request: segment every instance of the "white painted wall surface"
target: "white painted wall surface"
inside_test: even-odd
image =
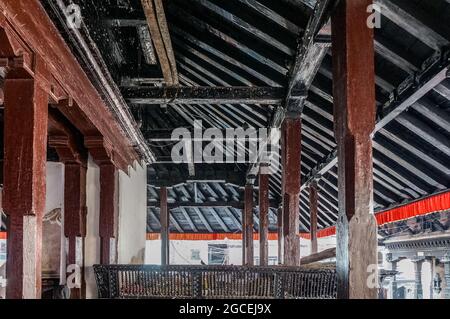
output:
[[[87,233],[85,241],[85,269],[86,291],[86,298],[88,299],[97,297],[97,291],[94,273],[92,265],[100,263],[100,250],[99,227],[100,194],[100,169],[92,160],[91,156],[89,156],[88,163],[86,187],[87,199],[86,198],[87,212]]]
[[[44,216],[55,209],[61,209],[62,222],[61,225],[60,244],[50,243],[47,239],[52,234],[46,234],[45,231],[46,227],[43,227],[43,249],[42,256],[44,266],[51,258],[55,259],[55,258],[59,259],[61,276],[65,273],[65,239],[63,231],[64,199],[64,164],[57,162],[46,162],[46,198]],[[60,252],[55,256],[51,250],[55,247],[60,247]],[[65,278],[61,277],[61,281],[62,285],[65,281]]]
[[[144,261],[146,234],[147,204],[147,170],[145,165],[143,166],[136,164],[135,169],[131,168],[128,176],[123,172],[119,172],[119,217],[118,238],[118,264],[142,264]]]
[[[46,197],[45,214],[57,208],[63,209],[64,205],[64,164],[60,163],[52,162],[46,162]]]

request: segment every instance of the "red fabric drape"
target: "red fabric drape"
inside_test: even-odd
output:
[[[450,209],[450,192],[446,192],[441,194],[435,195],[403,206],[388,210],[380,212],[376,214],[376,218],[379,226],[380,225],[406,219],[417,216],[424,215],[445,210]]]
[[[170,240],[200,240],[198,241],[205,240],[223,240],[227,239],[234,240],[242,240],[242,233],[172,233],[168,236]],[[160,240],[160,233],[147,233],[147,240]],[[268,238],[270,240],[277,240],[278,236],[277,233],[269,233]],[[259,234],[254,232],[253,236],[254,240],[259,240]]]
[[[450,192],[446,192],[444,193],[438,194],[418,201],[401,206],[396,208],[390,209],[376,213],[375,217],[379,226],[389,223],[407,219],[414,217],[433,213],[450,209]],[[320,230],[318,233],[318,237],[325,237],[335,235],[336,231],[335,225],[328,228]],[[302,238],[310,239],[309,233],[301,234]]]
[[[319,238],[331,236],[336,234],[336,230],[335,226],[334,226],[323,229],[319,230],[318,229],[317,236]],[[306,239],[311,239],[310,233],[300,233],[300,237]]]

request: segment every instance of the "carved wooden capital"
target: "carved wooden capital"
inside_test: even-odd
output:
[[[88,149],[94,160],[99,166],[113,162],[113,145],[102,136],[87,136],[84,140],[85,145]]]

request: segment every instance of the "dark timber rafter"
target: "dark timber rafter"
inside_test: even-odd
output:
[[[243,209],[245,203],[242,201],[207,201],[203,202],[187,201],[184,202],[182,201],[172,203],[168,203],[167,206],[169,209],[184,208],[230,208]],[[270,200],[268,208],[276,208],[278,203],[278,202],[274,200]],[[158,202],[152,202],[147,205],[157,207],[161,204]]]
[[[123,89],[123,95],[130,103],[137,104],[229,104],[280,104],[285,96],[285,89],[277,87],[166,87],[162,88],[158,87],[129,87]]]
[[[287,113],[292,112],[301,112],[309,89],[314,78],[328,50],[328,44],[324,43],[315,42],[315,37],[324,27],[328,22],[328,20],[334,0],[324,0],[318,2],[310,19],[303,35],[298,42],[298,47],[293,67],[291,68],[287,94],[285,97],[285,104],[278,107],[271,121],[270,127],[275,128],[280,127]],[[254,183],[254,177],[259,172],[260,160],[258,159],[249,169],[247,174],[249,183]]]
[[[395,119],[407,109],[413,105],[447,78],[450,66],[449,59],[449,52],[448,50],[441,53],[437,60],[435,56],[431,57],[428,61],[435,61],[432,65],[427,67],[423,70],[409,77],[395,89],[391,95],[390,99],[383,107],[383,113],[382,117],[376,124],[372,135],[374,135]],[[330,153],[325,160],[319,162],[313,170],[306,176],[305,180],[302,184],[302,190],[308,187],[309,183],[316,178],[322,176],[337,164],[338,160],[337,155],[337,149],[335,148]]]
[[[402,8],[395,4],[395,1],[389,0],[377,0],[373,2],[380,6],[381,12],[384,15],[389,19],[419,39],[424,43],[435,50],[440,51],[443,47],[448,45],[449,41],[443,36],[418,19]]]
[[[170,85],[178,85],[178,76],[175,59],[172,46],[164,10],[162,0],[141,0],[144,11],[152,38],[160,63],[165,82]]]

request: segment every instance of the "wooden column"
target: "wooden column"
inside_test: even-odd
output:
[[[268,216],[269,208],[269,174],[262,174],[262,170],[260,170],[259,179],[259,230],[260,266],[268,266],[268,232],[269,220]]]
[[[446,286],[444,289],[443,294],[443,298],[446,299],[450,299],[450,252],[440,259],[440,262],[444,264],[444,276],[443,280],[445,281]]]
[[[253,189],[252,185],[246,185],[244,193],[244,210],[242,215],[243,235],[243,265],[253,266],[254,264],[253,232]]]
[[[84,259],[86,228],[86,217],[87,213],[86,200],[86,179],[87,167],[86,163],[79,163],[74,162],[70,163],[65,163],[64,185],[64,232],[68,245],[67,257],[66,261],[67,269],[67,278],[71,278],[75,273],[79,276],[77,286],[71,289],[70,299],[79,299],[85,297]],[[72,269],[73,265],[78,269]]]
[[[377,262],[377,227],[373,212],[372,147],[371,136],[375,122],[375,91],[373,30],[367,26],[368,6],[372,4],[372,0],[341,0],[332,14],[332,31],[333,84],[335,131],[338,148],[338,165],[339,213],[337,225],[337,258],[338,298],[378,298],[376,285],[368,284],[369,276],[379,278],[375,273]]]
[[[310,226],[311,254],[314,254],[318,252],[317,226],[318,201],[318,197],[317,182],[313,182],[310,186],[309,191],[309,196],[310,218]]]
[[[301,117],[287,117],[282,124],[282,152],[283,172],[282,176],[283,202],[283,220],[284,256],[284,264],[288,266],[296,266],[300,265],[300,251],[299,224],[299,206],[300,184],[301,150]]]
[[[70,299],[79,299],[85,297],[84,258],[85,246],[87,209],[86,204],[86,184],[87,162],[87,151],[83,146],[81,142],[81,137],[68,126],[67,126],[58,111],[52,109],[49,111],[48,136],[48,145],[56,150],[60,161],[64,164],[64,235],[66,238],[66,283],[70,290]],[[64,105],[68,100],[64,100],[59,103]]]
[[[279,265],[283,264],[284,260],[283,255],[283,250],[284,252],[283,245],[284,241],[283,236],[283,210],[282,206],[277,209],[277,222],[278,248],[278,263]]]
[[[5,104],[4,119],[4,189],[3,206],[6,213],[9,217],[8,239],[7,275],[8,281],[6,292],[7,298],[22,299],[32,299],[41,297],[41,259],[42,237],[42,220],[45,208],[46,186],[46,165],[48,106],[48,95],[38,85],[36,80],[29,78],[6,78],[4,86]]]
[[[116,196],[116,180],[117,168],[111,163],[104,163],[100,165],[100,209],[99,224],[100,246],[100,260],[101,264],[112,264],[116,263],[116,249],[117,249],[115,240],[116,236],[116,209],[117,205]]]
[[[167,187],[160,187],[160,213],[161,235],[161,265],[169,265],[170,259],[169,242],[170,228],[169,215],[170,213],[168,209],[167,200]]]
[[[395,274],[392,278],[391,285],[392,299],[397,299],[398,293],[397,277]],[[397,271],[397,268],[398,260],[392,260],[390,261],[391,265],[391,270],[396,271]]]
[[[413,261],[414,267],[414,272],[415,276],[414,283],[414,299],[423,299],[423,295],[422,276],[422,266],[425,259],[424,257],[418,257],[416,258],[411,258],[412,263]]]

